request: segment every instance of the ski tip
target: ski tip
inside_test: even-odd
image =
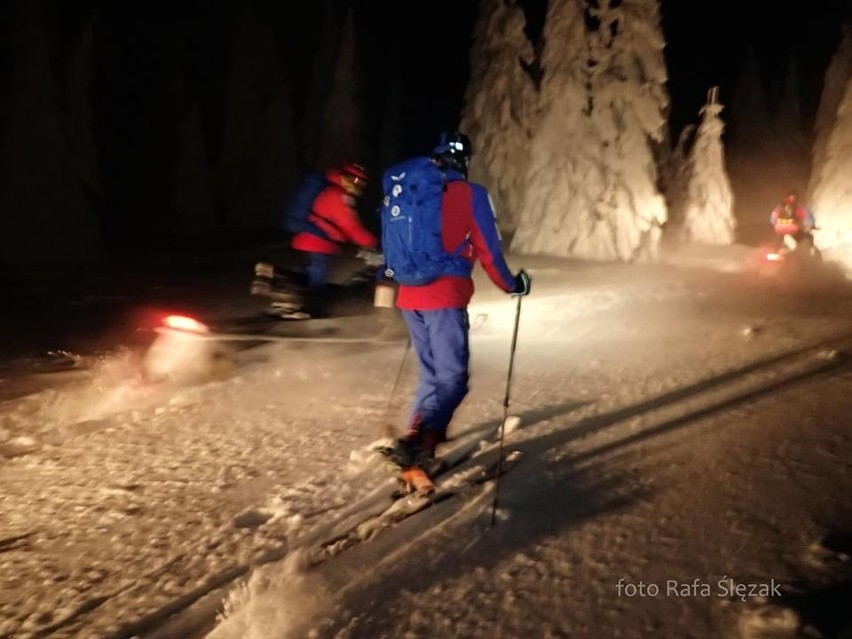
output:
[[[369,444],[368,444],[367,448],[377,452],[381,452],[393,449],[395,443],[395,439],[390,437],[383,437],[379,439]]]
[[[508,434],[518,430],[523,427],[521,416],[507,416],[504,422],[504,432]]]
[[[519,450],[513,450],[505,456],[505,461],[510,462],[515,462],[519,460],[523,456],[523,452]]]

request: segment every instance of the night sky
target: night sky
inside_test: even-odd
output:
[[[96,15],[93,101],[96,137],[108,199],[105,205],[131,219],[167,207],[168,195],[163,188],[174,152],[174,114],[169,95],[172,60],[180,59],[189,91],[202,105],[209,157],[215,162],[221,140],[223,94],[232,34],[241,0],[212,3],[200,1],[136,3],[50,0],[46,2],[51,39],[56,46],[55,67],[60,72],[82,25]],[[761,2],[662,0],[662,12],[671,99],[670,123],[674,137],[685,124],[696,123],[709,86],[720,85],[722,104],[729,104],[749,46],[753,47],[765,71],[764,80],[771,96],[783,77],[791,54],[800,61],[803,105],[807,128],[817,103],[826,65],[838,42],[841,22],[851,14],[852,0]],[[456,126],[468,77],[468,50],[479,3],[473,0],[433,0],[423,3],[353,0],[334,0],[340,20],[354,6],[368,101],[367,119],[374,140],[386,108],[393,77],[402,81],[404,129],[401,136],[406,152],[417,153],[430,149],[440,130]],[[318,42],[321,2],[300,3],[296,17],[293,2],[254,0],[260,18],[274,23],[277,44],[295,90],[297,118],[301,118]],[[518,0],[527,12],[530,37],[539,37],[547,0]],[[0,27],[0,81],[9,77],[8,27]],[[152,186],[142,198],[127,186],[141,182]],[[7,25],[12,3],[2,3],[0,23]],[[766,13],[751,15],[764,6]]]
[[[680,0],[662,0],[662,10],[674,130],[695,119],[710,86],[720,84],[722,103],[729,101],[749,45],[754,48],[763,67],[768,88],[783,78],[789,55],[793,52],[802,65],[803,100],[813,103],[818,96],[826,63],[838,42],[840,22],[850,13],[851,0],[831,0],[745,3],[727,0],[699,3]],[[99,91],[117,117],[131,125],[137,118],[150,118],[159,93],[166,88],[162,70],[169,60],[171,42],[177,41],[192,88],[206,104],[208,120],[214,127],[229,54],[229,42],[240,0],[210,3],[199,0],[185,0],[179,3],[146,3],[145,8],[129,12],[127,3],[81,1],[72,3],[48,2],[54,37],[60,41],[60,59],[85,19],[97,13],[99,20],[96,38],[100,79],[111,84],[116,96],[105,90]],[[435,132],[456,123],[468,74],[468,49],[479,2],[472,0],[431,0],[427,4],[361,0],[334,0],[340,19],[354,6],[373,124],[383,116],[390,77],[398,74],[405,86],[405,114],[412,127],[406,138],[413,148],[431,144]],[[317,45],[321,2],[300,3],[298,17],[293,14],[293,3],[259,0],[254,3],[261,16],[274,22],[279,45],[295,87],[304,95]],[[527,14],[530,37],[539,37],[547,0],[519,0]]]
[[[696,121],[698,110],[705,100],[707,88],[717,83],[720,87],[720,102],[729,104],[749,48],[754,51],[763,72],[767,90],[771,101],[785,76],[787,64],[791,55],[799,62],[804,124],[808,127],[820,96],[825,69],[839,42],[841,24],[852,15],[852,4],[847,0],[829,0],[774,2],[739,2],[731,0],[698,3],[675,0],[662,0],[663,29],[667,42],[665,53],[670,79],[669,85],[672,101],[672,125],[676,132],[685,122]],[[699,15],[701,5],[709,8],[705,15]]]

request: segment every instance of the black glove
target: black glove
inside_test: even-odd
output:
[[[524,296],[529,294],[531,289],[531,278],[525,271],[521,270],[515,277],[515,282],[513,291],[510,294],[514,296]]]

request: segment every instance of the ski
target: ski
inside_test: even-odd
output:
[[[404,520],[440,502],[475,492],[489,481],[511,470],[521,458],[520,451],[513,451],[501,458],[493,457],[489,461],[465,465],[449,473],[445,473],[435,478],[433,489],[427,492],[416,491],[402,494],[382,513],[364,521],[351,533],[357,541],[366,541],[387,528]]]
[[[473,428],[446,442],[442,447],[444,451],[440,456],[430,460],[423,467],[423,472],[417,472],[410,468],[410,460],[405,452],[400,449],[398,445],[379,446],[374,449],[383,456],[387,465],[400,481],[404,493],[418,492],[427,494],[435,490],[435,480],[442,475],[454,469],[494,445],[495,439],[500,431],[500,426],[492,424],[484,427]],[[507,423],[515,424],[516,418],[507,418]]]
[[[429,490],[406,490],[404,486],[391,493],[391,503],[383,508],[368,514],[346,530],[338,529],[337,534],[316,546],[313,552],[313,563],[319,563],[349,548],[372,538],[384,530],[440,502],[479,491],[487,482],[511,470],[521,458],[521,452],[515,450],[500,456],[489,436],[483,438],[482,429],[463,437],[440,461],[440,467],[432,473]]]
[[[427,469],[429,476],[433,478],[455,467],[464,462],[481,449],[491,444],[493,439],[499,432],[499,426],[490,425],[485,427],[473,428],[446,442],[442,446],[444,452],[430,463],[430,468]],[[388,445],[384,446],[377,446],[374,450],[384,457],[387,465],[392,471],[398,474],[404,467],[404,463],[396,446]]]
[[[273,304],[265,309],[264,310],[265,315],[276,318],[281,320],[300,321],[312,319],[312,316],[308,313],[296,307],[284,304],[273,303]]]

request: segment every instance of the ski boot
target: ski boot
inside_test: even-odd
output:
[[[265,314],[284,320],[304,320],[312,318],[310,314],[301,309],[299,305],[288,302],[282,302],[276,301],[265,309]]]
[[[431,494],[435,489],[435,485],[431,478],[442,471],[443,462],[435,457],[435,450],[439,437],[438,432],[428,431],[413,431],[398,439],[393,446],[380,451],[400,473],[400,480],[407,493],[416,492],[420,494]]]
[[[413,466],[403,470],[400,479],[408,493],[416,493],[424,496],[433,494],[436,490],[436,486],[424,469],[418,466]]]

